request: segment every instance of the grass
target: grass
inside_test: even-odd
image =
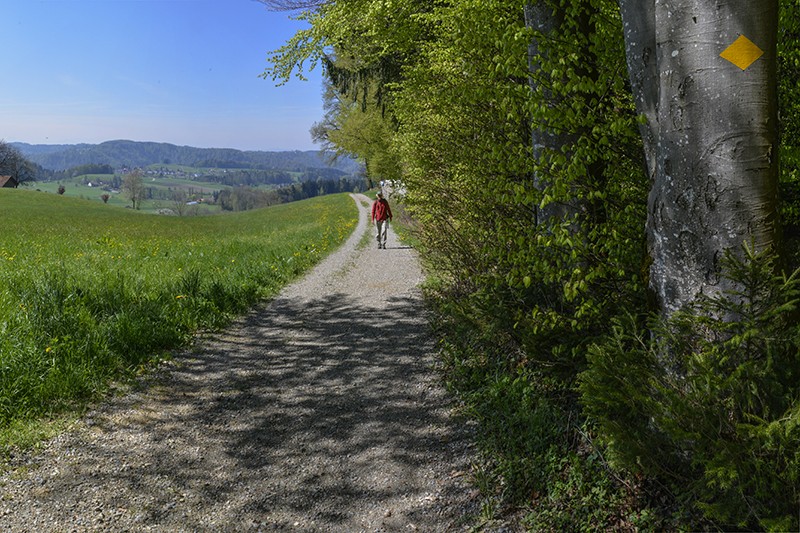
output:
[[[186,344],[198,330],[220,328],[261,299],[269,297],[340,244],[355,227],[357,213],[348,195],[335,195],[248,212],[205,217],[166,217],[116,208],[102,203],[31,191],[2,189],[0,193],[4,236],[0,244],[0,448],[19,444],[20,426],[78,411],[87,403],[99,398],[113,381],[138,373],[170,350]]]

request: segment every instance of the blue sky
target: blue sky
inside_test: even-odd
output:
[[[286,12],[269,12],[264,5],[253,0],[0,0],[0,140],[38,144],[96,143],[118,139],[161,142],[201,147],[237,148],[244,150],[315,150],[308,129],[323,117],[320,68],[307,75],[308,81],[293,80],[282,86],[258,77],[268,66],[267,55],[287,41],[304,24],[290,19]]]

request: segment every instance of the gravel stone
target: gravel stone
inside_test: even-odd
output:
[[[369,198],[354,194],[360,221],[350,240],[307,275],[221,333],[199,338],[195,345],[133,387],[101,404],[72,427],[37,451],[15,455],[0,477],[0,531],[152,531],[157,532],[208,531],[469,531],[465,517],[477,512],[478,498],[467,473],[474,459],[469,426],[453,414],[455,405],[442,386],[435,368],[435,351],[418,285],[424,278],[414,251],[398,241],[390,226],[387,249],[379,251],[373,237],[367,246],[358,246],[365,232],[372,232],[368,219]]]

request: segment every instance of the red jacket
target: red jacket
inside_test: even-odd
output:
[[[371,221],[384,221],[388,219],[391,220],[392,216],[391,210],[388,201],[385,199],[380,199],[375,201],[372,205],[371,216]]]

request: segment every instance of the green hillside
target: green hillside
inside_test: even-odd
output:
[[[48,170],[64,170],[88,164],[108,164],[115,168],[130,167],[145,167],[151,165],[183,165],[202,168],[276,169],[299,172],[316,168],[332,168],[347,174],[356,174],[359,169],[359,164],[348,158],[339,158],[335,163],[330,160],[330,154],[323,154],[318,151],[245,151],[222,148],[200,148],[162,143],[115,140],[97,144],[59,145],[34,145],[23,143],[12,143],[26,158]]]

